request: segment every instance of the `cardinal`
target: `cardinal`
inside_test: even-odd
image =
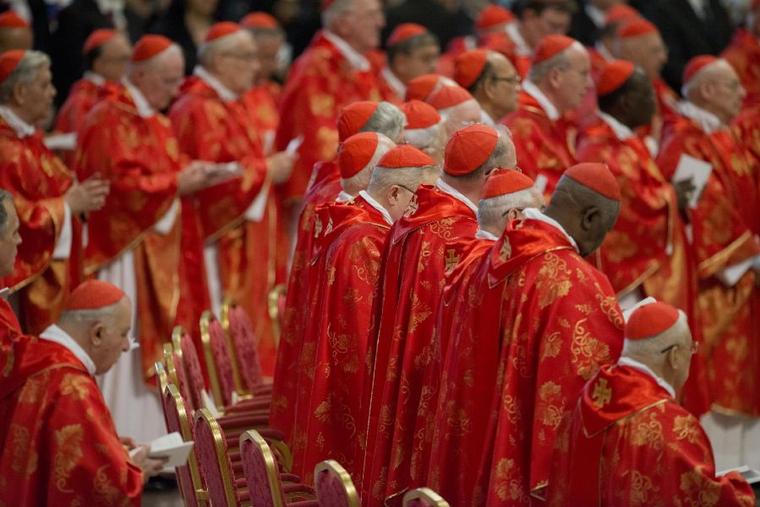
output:
[[[387,65],[383,67],[378,76],[379,86],[383,99],[399,105],[403,102],[406,94],[406,86],[408,82],[417,77],[435,71],[439,54],[439,44],[437,38],[423,26],[415,23],[401,23],[391,33],[386,41]]]

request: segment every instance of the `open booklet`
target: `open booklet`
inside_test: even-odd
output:
[[[723,470],[716,473],[716,476],[720,477],[725,475],[731,472],[737,472],[743,476],[748,483],[752,485],[760,482],[760,472],[756,470],[752,469],[745,465],[735,468]]]
[[[710,176],[712,171],[712,166],[708,163],[685,154],[681,156],[672,181],[675,183],[685,180],[691,180],[695,188],[689,200],[689,207],[693,209],[697,207],[698,202]]]
[[[165,466],[165,468],[172,468],[185,465],[188,457],[194,445],[193,441],[184,442],[179,432],[174,432],[158,438],[149,443],[150,448],[149,457],[155,459],[160,459],[165,458],[169,460]],[[139,449],[139,447],[129,452],[132,457]]]

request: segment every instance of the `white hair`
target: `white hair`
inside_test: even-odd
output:
[[[363,132],[376,132],[382,134],[395,141],[399,139],[403,131],[406,124],[406,118],[403,112],[396,106],[390,102],[382,101],[378,104],[373,114],[365,124],[361,130]]]
[[[352,9],[353,5],[353,0],[334,0],[327,8],[322,11],[321,16],[322,26],[323,26],[329,29],[334,23],[338,17]]]
[[[171,56],[181,56],[184,60],[184,55],[179,45],[173,42],[169,47],[152,57],[146,60],[137,62],[130,61],[127,68],[127,76],[137,70],[145,69],[157,66],[161,66],[164,62],[167,59]]]
[[[223,52],[228,51],[244,40],[253,38],[252,34],[246,30],[240,30],[233,33],[210,42],[204,43],[198,48],[197,54],[199,63],[206,68],[210,64],[214,55]]]
[[[38,51],[28,50],[24,55],[14,70],[0,86],[0,103],[6,104],[12,97],[13,91],[17,84],[30,84],[37,78],[37,74],[40,68],[46,66],[50,67],[50,58],[44,53]]]
[[[681,309],[678,310],[679,316],[677,322],[670,328],[664,332],[649,338],[638,340],[633,340],[625,339],[621,355],[627,357],[633,356],[643,358],[649,358],[660,362],[663,350],[674,345],[682,345],[681,337],[685,331],[689,330],[687,316]]]
[[[533,65],[529,71],[528,80],[536,84],[537,84],[544,80],[551,71],[555,69],[565,70],[570,65],[569,54],[572,50],[579,50],[585,52],[587,51],[579,41],[574,41],[573,44],[568,47],[554,56],[542,62]]]
[[[436,124],[426,128],[410,129],[403,130],[403,138],[405,142],[423,151],[427,149],[434,149],[438,150],[442,148],[443,140],[442,130],[444,129],[444,123],[442,119]]]
[[[425,178],[433,172],[438,173],[438,168],[434,165],[424,167],[415,167],[392,169],[387,169],[380,166],[376,167],[372,174],[368,187],[368,191],[372,194],[379,194],[384,192],[392,186],[396,185],[405,187],[410,190],[415,190]]]
[[[541,195],[537,188],[535,186],[516,192],[487,199],[481,199],[478,204],[477,218],[481,228],[493,227],[502,220],[504,213],[511,209],[522,209],[535,206],[537,201],[541,203]]]
[[[349,178],[341,178],[341,186],[345,192],[352,195],[356,195],[359,191],[364,190],[368,187],[374,169],[381,158],[389,151],[396,146],[392,140],[383,134],[378,133],[379,141],[374,154],[368,163],[356,174]]]
[[[691,99],[689,96],[691,92],[701,85],[710,75],[713,69],[720,64],[732,69],[731,65],[725,60],[721,58],[707,65],[701,69],[695,74],[692,77],[688,82],[683,83],[681,90],[682,96]]]
[[[74,310],[64,311],[60,316],[59,321],[64,322],[87,323],[88,322],[101,322],[112,317],[114,312],[124,299],[124,297],[117,302],[111,305],[102,308],[83,310]]]
[[[443,120],[447,121],[459,111],[465,107],[473,103],[480,109],[479,103],[473,98],[465,101],[454,106],[448,108],[442,109],[438,111]]]

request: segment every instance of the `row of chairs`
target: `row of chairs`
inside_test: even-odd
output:
[[[185,505],[192,507],[223,507],[242,506],[265,507],[360,507],[360,501],[357,491],[347,471],[334,460],[323,461],[315,467],[314,487],[302,483],[301,478],[291,473],[292,455],[280,432],[268,426],[272,383],[261,375],[252,324],[242,308],[226,303],[218,320],[211,312],[205,312],[199,324],[204,362],[202,363],[192,337],[182,328],[175,328],[171,343],[165,343],[162,360],[156,364],[166,425],[168,432],[178,432],[185,441],[194,440],[195,445],[186,465],[176,469],[178,483]],[[432,491],[425,488],[408,492],[404,499],[404,505],[410,507],[448,507],[447,503]]]

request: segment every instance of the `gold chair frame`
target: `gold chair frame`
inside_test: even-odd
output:
[[[231,354],[231,358],[235,389],[240,397],[240,399],[249,399],[253,398],[252,393],[246,388],[242,379],[241,368],[239,361],[239,357],[235,342],[232,338],[230,326],[230,310],[237,305],[229,298],[225,298],[221,309],[220,322],[225,333],[225,337],[228,348]]]
[[[222,388],[217,366],[212,349],[209,327],[212,320],[216,318],[211,310],[207,310],[203,312],[200,321],[200,326],[201,340],[203,348],[203,353],[207,368],[212,391],[213,400],[218,409],[225,407],[224,398],[222,394]]]
[[[443,499],[440,495],[431,489],[427,488],[418,488],[408,491],[403,498],[403,507],[409,507],[414,500],[423,500],[435,507],[450,507],[447,501]]]
[[[241,434],[239,444],[242,451],[244,441],[248,440],[258,447],[264,458],[268,482],[272,493],[272,498],[274,507],[284,507],[282,499],[283,498],[280,481],[277,462],[271,449],[265,439],[255,430],[249,430]]]
[[[203,419],[205,423],[209,426],[213,437],[216,457],[222,478],[226,501],[230,505],[234,506],[238,504],[237,496],[235,492],[234,483],[228,461],[225,452],[225,440],[221,428],[216,420],[208,409],[202,408],[196,411],[195,420]]]
[[[338,476],[344,487],[347,497],[348,503],[348,507],[360,507],[360,502],[358,493],[349,473],[335,460],[326,460],[316,464],[314,471],[314,487],[317,488],[317,477],[324,471],[331,472],[337,476]]]

